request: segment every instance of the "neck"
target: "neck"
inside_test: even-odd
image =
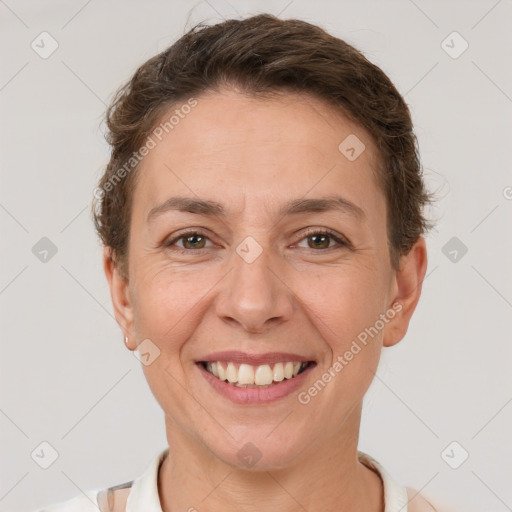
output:
[[[275,470],[261,471],[236,468],[223,462],[197,441],[183,435],[176,425],[166,418],[167,435],[170,449],[160,468],[158,480],[158,489],[163,512],[190,511],[199,510],[203,512],[240,512],[258,512],[264,509],[278,510],[282,512],[295,512],[300,509],[315,512],[350,510],[364,510],[370,512],[382,512],[384,508],[382,481],[376,473],[362,464],[357,457],[357,446],[361,411],[360,407],[337,433],[330,438],[315,439],[293,459],[293,465]]]

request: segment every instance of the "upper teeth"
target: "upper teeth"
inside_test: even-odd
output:
[[[238,367],[232,362],[227,363],[215,362],[207,362],[206,369],[215,376],[224,381],[227,380],[231,383],[241,386],[250,385],[270,385],[273,381],[278,382],[295,377],[299,372],[308,363],[294,362],[280,362],[273,365],[272,369],[270,365],[266,364],[255,367],[251,365],[243,363]]]

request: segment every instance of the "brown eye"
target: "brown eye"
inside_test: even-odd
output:
[[[313,243],[309,243],[309,246],[314,249],[324,249],[329,247],[330,239],[332,238],[328,235],[320,234],[315,234],[313,235],[309,235],[307,238]]]
[[[199,234],[193,234],[189,235],[180,237],[183,241],[184,248],[189,249],[199,249],[204,248],[204,243],[205,245],[206,238]]]
[[[347,242],[343,240],[330,231],[321,230],[319,231],[314,231],[307,234],[302,240],[307,240],[307,248],[314,250],[323,250],[336,248],[336,243],[339,249],[340,248],[348,246]],[[335,244],[331,245],[334,240]]]
[[[164,243],[165,247],[175,251],[182,252],[192,252],[195,250],[199,250],[207,248],[205,245],[209,239],[206,235],[200,232],[196,231],[189,231],[178,236],[169,241]],[[181,245],[178,244],[181,242]]]

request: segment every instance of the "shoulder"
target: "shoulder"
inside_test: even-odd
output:
[[[92,490],[75,497],[75,498],[38,509],[30,512],[125,512],[128,504],[132,510],[152,510],[161,511],[158,492],[158,471],[161,463],[169,451],[169,447],[159,452],[153,458],[142,475],[135,479],[115,486]]]
[[[61,502],[33,511],[34,512],[125,512],[127,499],[130,493],[131,486],[133,481],[100,490],[89,491],[66,501]]]
[[[89,491],[85,493],[68,500],[57,503],[38,509],[32,512],[98,512],[97,497],[98,491]]]
[[[408,505],[407,512],[459,512],[457,511],[421,494],[417,491],[411,488],[407,487]]]
[[[360,462],[375,470],[380,476],[383,483],[384,499],[386,507],[386,511],[427,512],[461,512],[448,507],[410,487],[405,487],[396,482],[380,463],[366,453],[358,451],[358,457]]]

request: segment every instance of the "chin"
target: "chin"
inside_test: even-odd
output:
[[[231,466],[239,470],[249,471],[253,472],[274,471],[287,468],[297,463],[297,457],[303,450],[304,444],[297,442],[292,444],[290,439],[282,439],[276,435],[275,439],[269,440],[268,435],[268,431],[258,436],[253,434],[244,441],[230,443],[230,447],[211,447],[211,452],[219,459]]]

